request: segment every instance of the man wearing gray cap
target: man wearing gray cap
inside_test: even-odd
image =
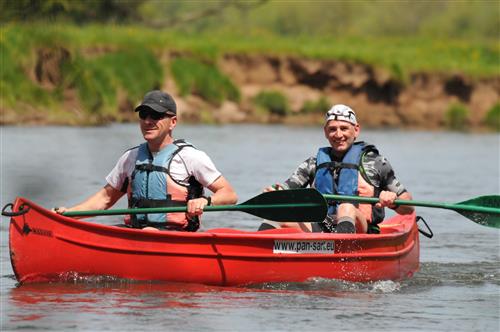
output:
[[[384,219],[384,207],[390,208],[401,214],[411,214],[414,209],[410,206],[396,206],[393,202],[397,199],[411,200],[412,196],[397,179],[391,166],[385,157],[381,156],[373,145],[362,142],[354,142],[360,133],[360,127],[357,121],[355,112],[349,107],[341,104],[337,104],[327,111],[324,132],[330,146],[320,148],[316,155],[305,160],[283,184],[276,184],[265,189],[266,191],[301,188],[312,186],[323,194],[356,195],[371,197],[378,197],[379,201],[376,205],[332,202],[329,206],[327,218],[321,224],[299,223],[280,223],[266,222],[261,225],[260,230],[278,227],[299,227],[306,231],[321,232],[354,233],[379,233],[381,229],[376,225]]]
[[[164,213],[131,215],[125,222],[129,227],[148,229],[161,229],[185,231],[196,231],[199,227],[199,219],[206,205],[225,205],[237,203],[237,196],[229,182],[222,176],[206,153],[197,149],[191,144],[181,139],[174,140],[173,131],[177,124],[177,110],[176,103],[170,95],[157,89],[146,94],[142,102],[135,110],[139,115],[141,132],[146,142],[125,152],[120,158],[114,168],[106,178],[106,185],[95,194],[83,202],[70,208],[58,207],[55,212],[62,213],[69,211],[108,209],[127,193],[129,208],[144,208],[178,206],[187,205],[187,213]],[[204,187],[213,192],[212,196],[204,196]]]

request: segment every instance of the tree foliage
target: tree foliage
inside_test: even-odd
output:
[[[45,20],[61,20],[79,23],[103,22],[132,23],[158,28],[176,29],[195,33],[208,30],[214,31],[223,29],[242,32],[268,32],[282,36],[314,35],[329,36],[396,36],[423,35],[437,37],[470,38],[475,37],[498,38],[500,33],[500,8],[498,1],[488,0],[461,1],[449,0],[417,1],[409,0],[389,1],[385,0],[327,1],[233,0],[189,1],[175,0],[3,0],[0,3],[0,18],[3,22]]]
[[[64,20],[77,23],[96,22],[128,22],[135,18],[139,18],[137,10],[146,0],[5,0],[0,2],[0,18],[3,22],[14,21],[41,21]]]

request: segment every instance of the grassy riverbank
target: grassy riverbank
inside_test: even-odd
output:
[[[80,122],[99,123],[108,120],[121,121],[120,108],[125,109],[128,104],[137,102],[146,90],[163,86],[166,78],[171,77],[184,95],[195,93],[207,100],[216,104],[226,98],[237,101],[239,97],[238,89],[217,67],[217,62],[224,54],[256,54],[330,60],[340,60],[349,63],[359,63],[385,69],[396,80],[405,84],[413,73],[459,74],[475,79],[499,77],[500,46],[497,39],[442,39],[423,36],[403,37],[371,37],[347,36],[343,37],[309,36],[278,36],[272,33],[255,29],[245,32],[222,29],[193,33],[145,28],[136,26],[100,25],[77,26],[70,24],[39,24],[8,24],[1,27],[0,43],[1,61],[0,86],[2,111],[7,109],[20,114],[31,108],[47,110],[54,113],[47,119],[58,119],[62,122]],[[69,99],[68,94],[74,94],[81,102],[83,115],[67,114],[64,104]],[[200,64],[184,65],[171,61],[172,55]],[[223,92],[210,99],[214,92],[206,92],[214,87]]]
[[[500,47],[497,39],[462,39],[436,38],[427,36],[379,37],[370,37],[348,36],[344,37],[298,36],[284,37],[261,31],[247,31],[242,35],[237,32],[222,30],[204,33],[184,33],[133,26],[101,25],[80,26],[59,24],[50,25],[46,24],[10,25],[2,26],[1,46],[11,50],[10,57],[5,57],[6,65],[15,65],[18,60],[26,60],[32,56],[29,51],[41,46],[48,47],[62,46],[74,52],[84,52],[99,49],[113,51],[120,51],[140,48],[157,52],[169,50],[187,52],[206,60],[214,60],[223,53],[257,53],[273,55],[288,55],[319,59],[336,59],[360,62],[394,69],[406,73],[418,71],[457,72],[476,77],[496,75],[498,71]]]

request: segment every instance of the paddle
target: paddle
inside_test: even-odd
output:
[[[212,211],[240,211],[248,213],[261,218],[276,221],[301,222],[320,222],[325,219],[327,212],[327,205],[325,200],[319,192],[312,188],[304,189],[284,190],[268,192],[263,193],[248,200],[243,203],[236,205],[206,206],[203,212]],[[175,212],[187,212],[185,205],[180,207],[140,208],[85,211],[72,211],[63,213],[64,216],[74,217],[77,216],[92,216],[111,215],[134,214],[168,213]]]
[[[411,200],[396,200],[395,204],[400,205],[421,206],[423,207],[438,208],[453,210],[457,212],[478,224],[496,228],[500,228],[500,196],[496,195],[490,195],[488,196],[481,196],[455,204],[446,203],[430,202]],[[339,195],[326,194],[322,196],[327,200],[347,202],[373,203],[377,203],[380,199],[372,197],[367,197]]]

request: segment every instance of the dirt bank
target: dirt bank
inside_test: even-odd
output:
[[[500,99],[500,77],[474,80],[460,75],[448,75],[425,73],[413,73],[406,84],[392,78],[388,71],[361,64],[355,64],[338,61],[325,61],[280,57],[227,55],[220,60],[219,67],[240,87],[243,97],[243,110],[250,108],[250,99],[262,90],[277,90],[286,95],[294,112],[298,112],[306,100],[316,100],[324,95],[331,103],[344,103],[352,106],[357,112],[363,124],[372,127],[384,126],[399,127],[437,128],[444,126],[445,113],[453,103],[461,103],[470,110],[469,124],[474,127],[479,126],[487,113]]]
[[[240,89],[242,97],[240,103],[226,102],[219,106],[215,106],[194,95],[180,97],[168,71],[162,88],[173,94],[177,101],[181,120],[190,122],[211,121],[222,123],[260,122],[309,123],[322,122],[322,114],[300,115],[300,111],[306,101],[316,101],[323,96],[330,104],[339,103],[348,104],[356,110],[359,118],[365,127],[398,127],[435,129],[445,127],[445,114],[454,103],[462,103],[469,111],[468,128],[480,128],[488,111],[500,101],[500,76],[484,79],[474,79],[458,74],[412,73],[406,83],[396,80],[388,71],[367,65],[337,61],[330,61],[256,55],[227,54],[219,59],[218,66]],[[65,49],[39,50],[34,68],[27,70],[31,80],[44,89],[51,91],[63,80],[61,67],[70,55]],[[252,100],[260,91],[278,91],[286,96],[291,106],[292,116],[281,118],[264,116],[256,110]],[[35,110],[36,106],[20,103],[18,107],[26,110],[21,113],[2,108],[2,124],[29,123],[54,123],[53,119]],[[78,94],[69,87],[64,92],[62,109],[75,119],[73,123],[89,122],[78,98]],[[122,91],[118,91],[119,119],[109,118],[96,120],[109,121],[136,119],[130,111],[138,101],[129,99]],[[169,53],[162,55],[162,63],[168,64],[169,59],[180,54]]]

